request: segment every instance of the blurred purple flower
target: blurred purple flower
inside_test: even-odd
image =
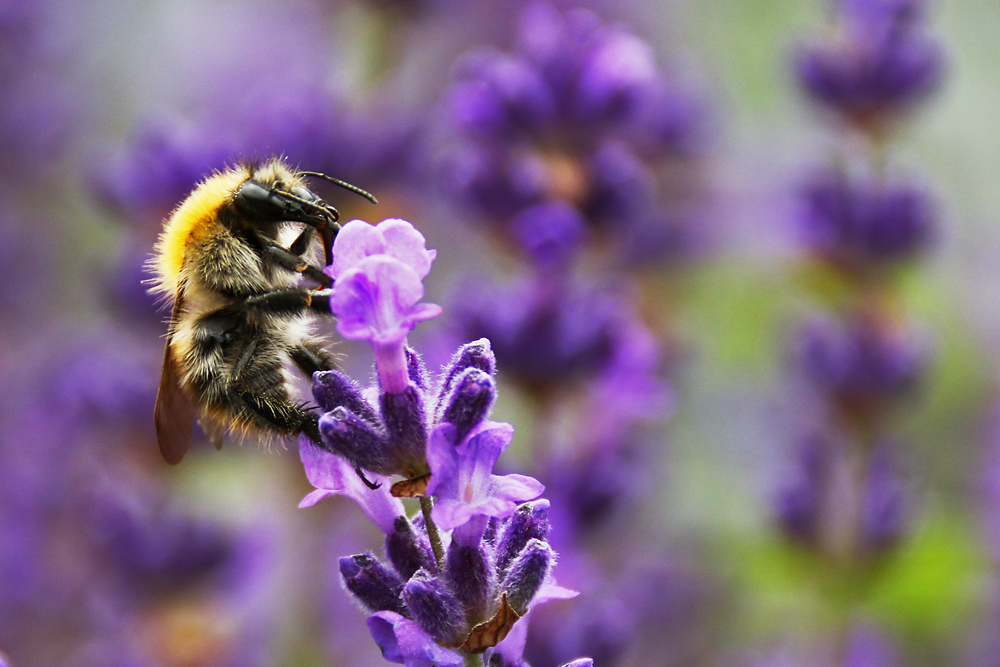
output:
[[[928,95],[937,86],[943,71],[943,57],[938,43],[925,34],[918,20],[917,2],[839,2],[838,24],[835,33],[825,40],[815,40],[800,47],[795,60],[796,73],[802,86],[816,101],[837,112],[862,128],[879,131],[883,124],[896,118]]]
[[[629,306],[615,293],[541,276],[536,280],[499,287],[483,285],[469,286],[456,295],[458,302],[452,306],[454,320],[462,338],[487,337],[509,376],[526,390],[546,393],[596,376],[613,356],[620,322]]]
[[[831,547],[832,531],[837,532],[850,520],[853,541],[861,556],[876,556],[887,552],[897,545],[907,530],[911,499],[901,475],[893,453],[896,448],[886,441],[877,442],[863,462],[861,487],[851,484],[850,463],[842,443],[815,434],[801,442],[794,474],[784,485],[776,497],[776,518],[781,528],[790,539],[808,548],[820,550]],[[859,506],[859,517],[844,514],[844,508]],[[851,499],[848,494],[856,494],[857,498]]]
[[[331,298],[331,309],[338,319],[337,330],[344,338],[366,340],[373,346],[379,378],[385,391],[392,394],[401,394],[408,386],[407,364],[404,352],[406,337],[417,323],[437,316],[442,311],[438,305],[418,303],[424,296],[423,282],[437,253],[433,250],[426,250],[424,237],[406,221],[390,219],[373,226],[359,220],[350,221],[339,231],[334,244],[334,260],[329,270],[335,281]]]
[[[516,474],[499,476],[493,474],[493,469],[499,457],[509,444],[513,434],[513,426],[484,420],[458,443],[456,427],[447,423],[441,424],[431,434],[428,449],[428,457],[432,477],[426,493],[436,498],[432,516],[440,528],[447,530],[457,528],[477,516],[505,518],[511,514],[519,503],[538,498],[544,490],[544,486],[532,477]]]
[[[927,342],[913,333],[859,318],[842,323],[829,318],[816,317],[801,329],[795,342],[795,357],[800,370],[806,379],[830,400],[841,418],[857,424],[869,423],[912,392],[927,368],[929,354]]]
[[[861,275],[914,258],[928,246],[936,231],[934,208],[925,187],[899,179],[882,180],[870,175],[854,179],[842,171],[824,171],[815,175],[802,189],[802,208],[798,223],[805,246],[820,257],[850,273]]]
[[[654,254],[650,247],[623,242],[626,236],[646,233],[647,223],[683,222],[681,217],[660,214],[668,199],[659,195],[658,170],[663,162],[694,155],[705,143],[703,101],[659,71],[650,45],[625,29],[603,23],[596,14],[584,9],[562,13],[547,3],[531,3],[521,13],[517,44],[510,53],[482,49],[467,56],[457,67],[458,78],[447,97],[447,107],[461,140],[443,161],[442,175],[446,191],[523,246],[529,257],[543,264],[566,264],[582,239],[580,232],[599,229],[612,230],[616,249],[643,249],[648,258]],[[555,260],[538,240],[554,238],[545,228],[550,218],[567,228],[567,208],[576,211],[572,241],[559,246]]]

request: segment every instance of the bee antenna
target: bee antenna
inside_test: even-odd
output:
[[[374,204],[378,203],[377,199],[369,192],[356,186],[341,180],[319,172],[303,171],[299,173],[305,176],[310,176],[320,178],[357,194],[367,199]]]

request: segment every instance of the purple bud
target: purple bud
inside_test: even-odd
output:
[[[512,563],[504,581],[502,588],[512,609],[521,616],[527,612],[529,604],[544,583],[554,559],[554,555],[547,543],[538,539],[531,539]]]
[[[515,216],[510,222],[511,229],[522,247],[538,267],[550,271],[566,268],[575,258],[586,236],[586,223],[574,207],[563,201],[543,203],[526,209]]]
[[[427,472],[426,453],[427,433],[422,394],[413,384],[400,393],[382,393],[380,397],[381,415],[389,443],[387,449],[390,470],[376,471],[413,477]]]
[[[444,188],[476,212],[495,220],[505,220],[525,207],[539,202],[543,198],[547,182],[545,164],[539,157],[493,147],[466,146],[461,149],[456,149],[445,159],[441,176]]]
[[[475,368],[469,368],[456,381],[440,421],[453,424],[457,430],[456,438],[459,442],[468,434],[471,429],[487,417],[496,399],[496,389],[493,379],[486,373]]]
[[[830,319],[816,318],[803,329],[797,341],[797,359],[802,372],[813,385],[831,399],[844,417],[864,422],[877,416],[910,393],[920,380],[927,363],[927,345],[919,336],[895,326],[859,319],[843,322]]]
[[[387,557],[397,572],[405,579],[409,579],[421,568],[435,573],[438,569],[429,545],[423,536],[414,531],[413,526],[406,517],[400,516],[395,520],[392,533],[388,534],[385,541],[385,548]]]
[[[495,372],[496,360],[489,340],[484,338],[462,345],[442,372],[443,381],[439,397],[439,406],[443,403],[443,399],[449,395],[456,378],[472,367],[492,376]]]
[[[386,611],[393,611],[397,613],[405,613],[405,608],[400,597],[404,584],[398,575],[387,568],[373,554],[360,554],[348,557],[344,557],[339,560],[340,570],[348,590],[371,612]]]
[[[864,504],[861,526],[861,544],[871,552],[884,552],[898,543],[906,528],[907,510],[907,497],[903,483],[897,475],[894,466],[894,461],[887,445],[883,444],[872,453],[865,487]]]
[[[429,573],[423,570],[417,572],[405,585],[402,596],[410,612],[409,617],[438,642],[444,644],[460,643],[467,629],[463,612],[459,602],[442,584]]]
[[[801,48],[795,63],[796,73],[804,89],[818,102],[838,112],[859,126],[869,126],[906,111],[933,91],[943,72],[943,58],[938,44],[919,30],[904,29],[881,22],[864,22],[860,29],[851,31],[848,38],[832,42],[807,44]]]
[[[496,568],[499,573],[504,573],[510,564],[532,539],[544,540],[548,534],[549,526],[548,514],[550,505],[548,500],[543,499],[520,505],[502,528],[498,540],[495,553]]]
[[[449,546],[445,566],[445,578],[450,588],[464,608],[469,625],[474,625],[485,621],[496,584],[494,573],[487,555],[483,549],[478,547],[462,546],[453,541]]]
[[[405,347],[405,352],[407,364],[407,374],[410,380],[421,390],[426,391],[429,385],[429,379],[427,374],[426,367],[421,356],[416,351],[409,347]]]
[[[789,538],[805,545],[813,547],[817,545],[832,469],[830,445],[819,436],[813,436],[803,442],[800,449],[795,473],[791,480],[778,494],[776,500],[776,513],[779,524]]]
[[[363,397],[361,388],[348,376],[338,371],[320,371],[313,376],[312,392],[314,399],[324,412],[328,412],[340,407],[346,408],[354,414],[372,424],[379,422],[374,408]]]
[[[927,246],[935,230],[934,208],[927,190],[918,183],[897,178],[886,181],[866,174],[855,178],[840,171],[824,171],[815,175],[801,188],[802,207],[799,223],[804,242],[810,250],[837,266],[853,272],[861,272],[911,259]]]
[[[319,428],[323,443],[328,450],[345,458],[353,464],[370,471],[382,474],[390,474],[394,472],[385,438],[370,424],[345,407],[338,407],[319,418]]]
[[[651,168],[623,143],[610,142],[601,146],[590,159],[589,170],[592,181],[589,194],[584,206],[584,212],[587,218],[595,221],[599,224],[621,226],[623,221],[641,217],[652,207],[655,195],[656,180]]]

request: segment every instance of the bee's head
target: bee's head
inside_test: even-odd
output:
[[[279,223],[284,222],[299,222],[315,227],[323,240],[325,261],[328,265],[332,260],[332,245],[335,232],[338,228],[339,214],[336,209],[322,201],[315,193],[300,184],[287,189],[280,183],[270,184],[249,178],[239,186],[233,196],[233,204],[240,213],[248,219],[255,222]]]

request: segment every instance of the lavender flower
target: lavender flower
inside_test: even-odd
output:
[[[425,249],[423,236],[406,221],[393,219],[384,221],[374,227],[360,220],[352,221],[343,226],[334,243],[334,260],[329,272],[335,281],[331,298],[331,309],[338,319],[337,329],[344,338],[367,340],[373,346],[380,383],[388,394],[402,394],[409,384],[405,351],[406,336],[417,323],[437,316],[442,310],[436,305],[418,303],[424,296],[422,280],[428,273],[437,252]]]
[[[926,189],[918,184],[897,178],[877,178],[869,173],[856,178],[843,171],[824,171],[815,175],[802,189],[802,212],[798,220],[804,244],[812,252],[850,275],[864,275],[893,266],[916,257],[927,247],[935,232],[934,208]]]
[[[878,131],[923,99],[937,86],[943,70],[942,54],[936,42],[923,31],[918,2],[877,2],[849,1],[837,3],[837,20],[829,38],[808,43],[800,48],[796,61],[796,72],[801,84],[814,99],[861,128]]]
[[[704,122],[701,100],[659,71],[651,46],[620,26],[605,25],[594,13],[582,10],[561,13],[547,3],[532,3],[522,12],[516,46],[510,53],[484,49],[471,54],[459,64],[458,77],[446,100],[461,141],[444,161],[443,176],[447,191],[514,241],[540,265],[565,264],[594,232],[610,230],[620,249],[641,246],[625,239],[651,231],[646,223],[678,219],[660,214],[658,208],[671,201],[661,194],[659,168],[671,159],[686,158],[699,152]],[[550,229],[567,230],[568,238],[552,247]]]
[[[845,556],[844,549],[854,550],[849,556],[871,557],[886,553],[897,545],[906,532],[911,501],[908,491],[899,473],[894,451],[898,448],[885,441],[876,444],[867,458],[861,462],[851,459],[844,443],[815,434],[801,444],[795,473],[776,497],[777,520],[787,536],[799,544],[834,557]],[[859,473],[851,468],[862,464],[861,484],[853,483]]]
[[[872,423],[913,391],[927,366],[928,351],[926,342],[911,332],[898,330],[888,323],[873,322],[863,317],[841,323],[829,318],[815,318],[802,329],[797,340],[796,358],[802,373],[827,399],[838,417],[848,423],[863,426]]]
[[[532,608],[549,600],[570,598],[576,594],[554,584],[550,575],[555,557],[542,535],[524,542],[505,570],[496,553],[487,542],[476,539],[461,547],[452,542],[445,572],[439,573],[420,568],[403,583],[403,575],[371,560],[370,556],[364,554],[342,560],[342,571],[348,580],[348,589],[369,609],[376,605],[395,609],[381,609],[368,618],[369,628],[387,660],[408,665],[429,664],[421,660],[442,660],[445,665],[461,655],[453,649],[475,653],[491,650],[520,653],[523,649],[523,636],[513,635],[514,647],[501,641],[516,629],[518,633],[524,633],[526,616]],[[489,583],[478,594],[470,595],[470,583],[479,580]],[[361,572],[362,564],[373,584],[354,585]],[[500,532],[513,530],[510,518],[500,522]],[[531,504],[521,506],[530,514]],[[397,589],[396,596],[382,597]]]
[[[438,526],[446,530],[460,527],[476,516],[507,518],[520,503],[537,498],[545,489],[535,478],[514,474],[499,476],[492,473],[496,461],[509,444],[513,435],[513,426],[484,420],[459,442],[455,425],[442,423],[431,434],[428,450],[428,456],[432,477],[426,493],[439,499],[434,508],[433,517]]]

